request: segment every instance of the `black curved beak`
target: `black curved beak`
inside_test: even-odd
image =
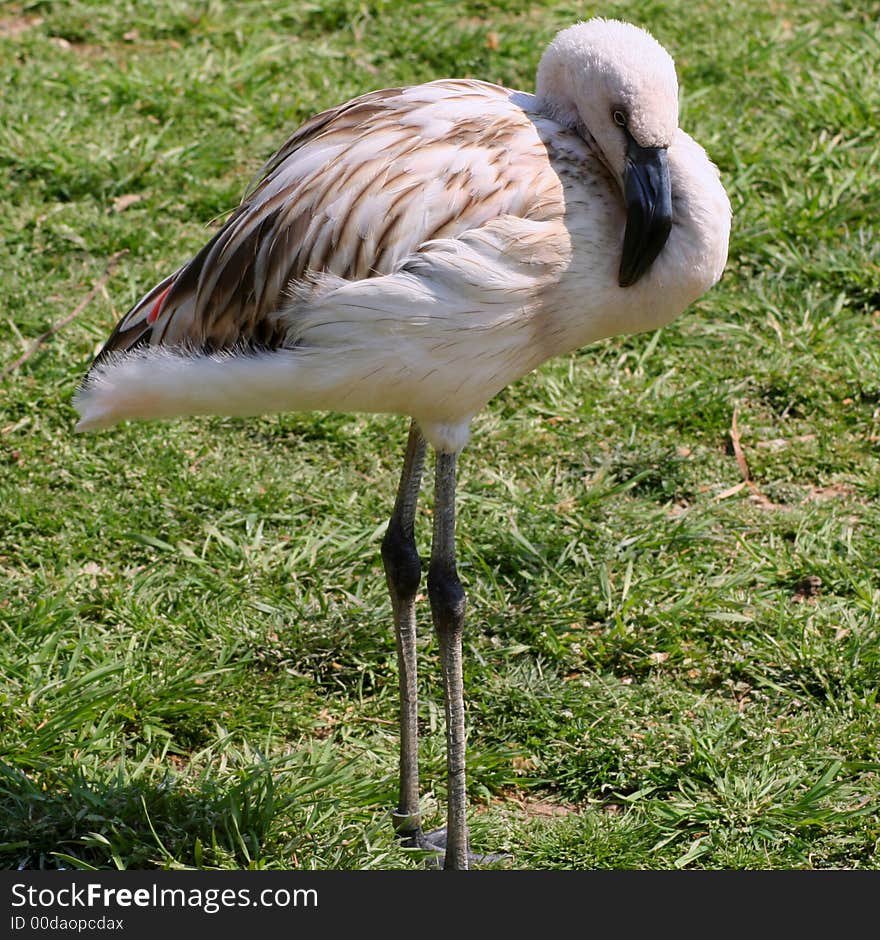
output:
[[[632,286],[647,271],[666,243],[672,224],[672,198],[666,148],[643,148],[627,133],[628,138],[624,176],[624,193],[627,209],[627,220],[619,276],[619,286],[624,287]]]

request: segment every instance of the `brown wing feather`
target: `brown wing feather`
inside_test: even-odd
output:
[[[431,238],[457,236],[505,213],[536,219],[547,212],[547,188],[538,181],[546,169],[547,155],[529,118],[512,104],[508,90],[480,82],[448,81],[407,89],[389,89],[371,93],[318,115],[300,126],[265,166],[235,212],[194,258],[146,294],[120,321],[96,360],[141,344],[169,344],[214,351],[244,345],[273,348],[283,344],[287,329],[275,315],[292,284],[314,273],[330,273],[351,280],[392,273],[404,259]],[[461,105],[461,118],[437,120],[428,110],[439,100],[442,108],[453,102]]]

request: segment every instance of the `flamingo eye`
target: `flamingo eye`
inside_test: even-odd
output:
[[[614,110],[612,113],[612,118],[618,126],[625,127],[627,123],[627,118],[624,112],[620,110]]]

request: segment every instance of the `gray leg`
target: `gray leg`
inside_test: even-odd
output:
[[[398,659],[401,712],[400,717],[400,786],[399,803],[393,818],[395,827],[400,835],[415,844],[422,844],[419,802],[417,680],[415,599],[421,575],[421,564],[414,538],[414,520],[424,462],[426,443],[414,421],[410,429],[405,460],[393,512],[382,545],[382,555],[394,616]]]
[[[438,635],[444,684],[447,734],[448,810],[446,836],[445,869],[464,870],[468,869],[468,834],[466,814],[467,802],[465,780],[465,733],[462,665],[462,636],[466,601],[464,591],[457,574],[455,559],[455,484],[456,454],[438,453],[436,467],[433,540],[428,579],[428,588],[434,624]]]

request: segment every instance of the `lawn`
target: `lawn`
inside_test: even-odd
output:
[[[877,868],[880,712],[880,136],[880,2],[808,0],[741,3],[404,2],[53,2],[0,3],[0,370],[0,815],[0,868],[417,868],[422,861],[395,841],[387,815],[396,801],[396,661],[379,547],[394,496],[408,423],[400,416],[307,414],[125,425],[101,435],[76,436],[71,397],[96,348],[131,302],[201,246],[269,154],[309,115],[372,88],[466,75],[531,90],[539,53],[557,29],[597,13],[643,24],[675,55],[682,84],[682,122],[718,163],[735,211],[730,260],[721,284],[659,333],[609,340],[551,362],[500,394],[478,418],[460,463],[459,560],[470,603],[464,652],[472,838],[477,848],[510,852],[512,868]],[[442,822],[445,795],[444,728],[437,652],[426,598],[420,605],[424,812],[428,826]],[[430,473],[416,525],[424,557],[430,535]],[[36,338],[77,311],[20,364]]]

